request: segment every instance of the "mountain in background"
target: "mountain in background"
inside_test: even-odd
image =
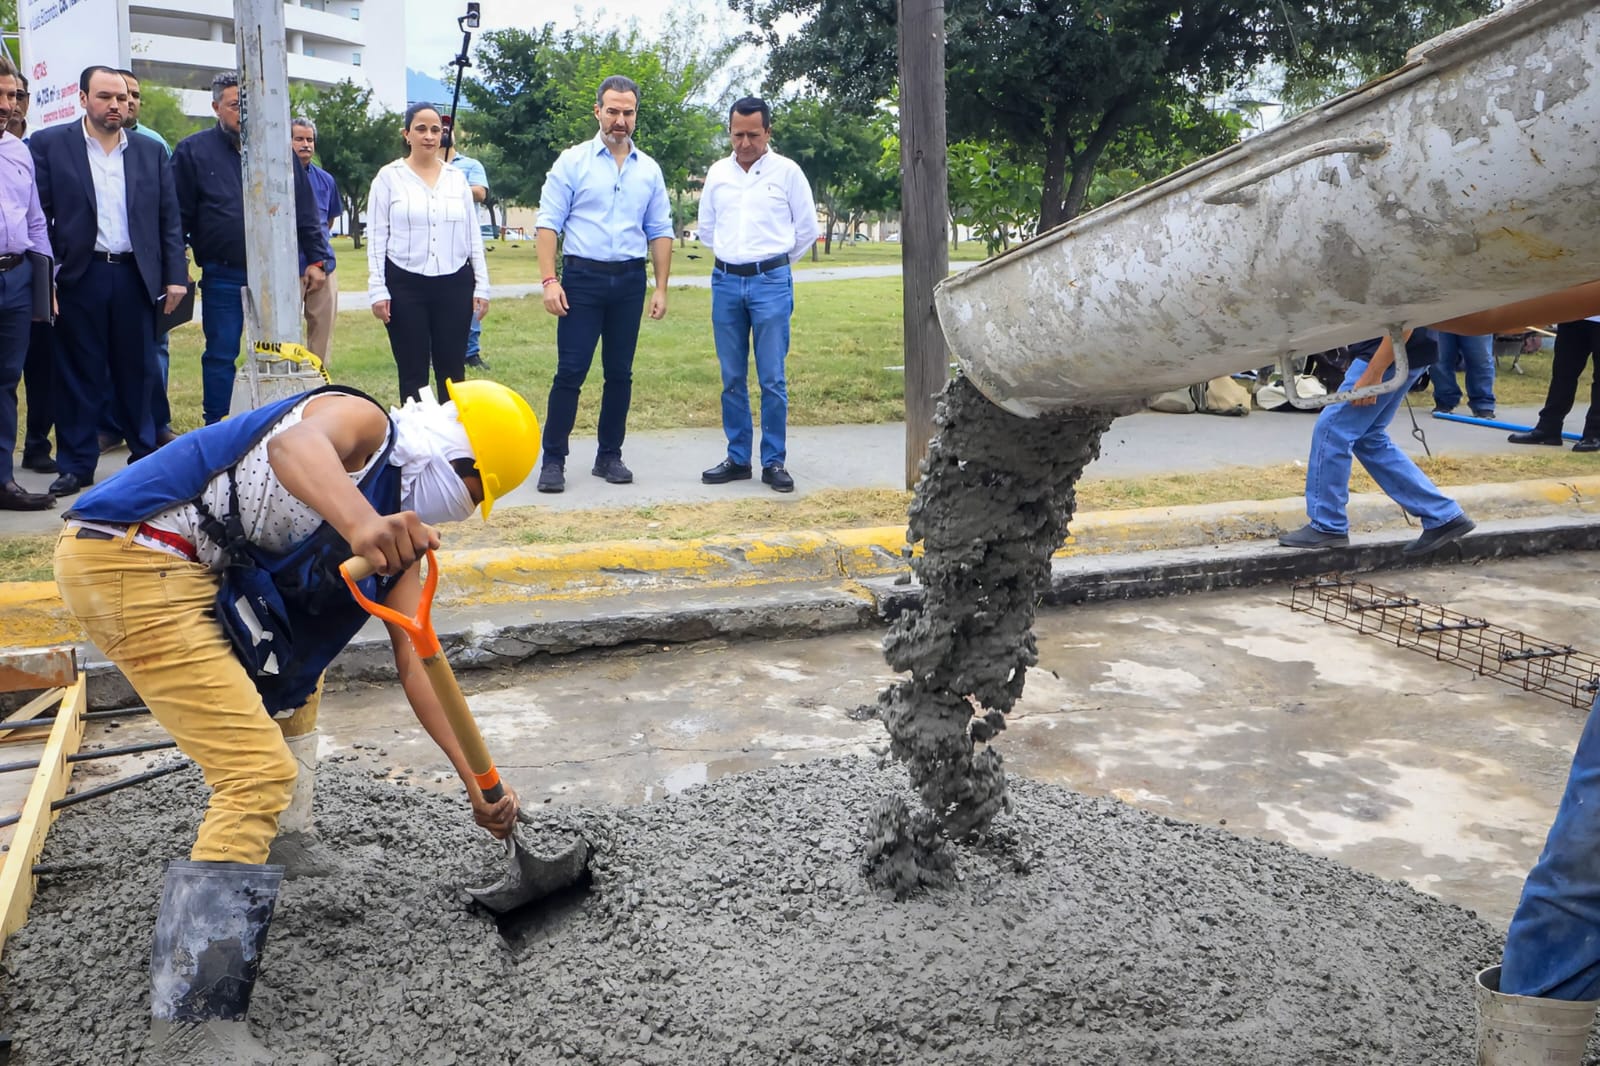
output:
[[[420,102],[428,102],[448,108],[454,89],[453,79],[448,83],[441,79],[407,67],[406,74],[406,93],[408,104]],[[459,110],[465,111],[471,109],[464,96],[459,105]]]

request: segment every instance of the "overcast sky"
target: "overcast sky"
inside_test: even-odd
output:
[[[601,29],[620,28],[635,19],[646,34],[653,37],[659,30],[665,13],[672,7],[686,7],[718,20],[734,18],[722,0],[607,0],[577,4],[563,0],[482,0],[482,30],[512,27],[532,28],[552,21],[560,29],[588,26]],[[466,11],[465,0],[406,0],[407,66],[436,77],[457,53],[462,38],[454,20]],[[728,21],[730,31],[743,23]]]

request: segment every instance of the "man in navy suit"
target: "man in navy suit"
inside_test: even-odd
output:
[[[48,491],[60,498],[93,484],[99,452],[97,427],[104,399],[109,396],[135,461],[157,447],[151,396],[159,380],[156,344],[157,308],[172,309],[186,293],[186,263],[175,183],[161,147],[149,138],[127,135],[121,125],[129,97],[125,80],[108,66],[90,66],[80,76],[81,121],[38,131],[30,137],[40,200],[57,260],[58,336],[60,356],[56,386],[57,460],[60,472]]]

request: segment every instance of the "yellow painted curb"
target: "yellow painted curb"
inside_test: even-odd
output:
[[[744,534],[681,541],[643,540],[440,552],[441,581],[437,602],[444,609],[520,601],[585,599],[628,592],[702,587],[715,588],[826,581],[850,583],[904,572],[905,526]],[[1303,498],[1083,513],[1073,519],[1070,536],[1058,557],[1180,548],[1273,537],[1305,522]],[[1453,487],[1449,491],[1474,517],[1501,519],[1600,512],[1600,477]],[[31,648],[83,640],[81,630],[62,605],[53,582],[0,582],[0,647]],[[1349,510],[1353,532],[1405,527],[1409,519],[1381,492],[1351,496]]]

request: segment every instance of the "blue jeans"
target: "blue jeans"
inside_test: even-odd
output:
[[[470,322],[467,344],[464,358],[469,361],[479,358],[480,352],[481,320],[474,314]]]
[[[557,334],[558,363],[549,396],[543,439],[545,461],[564,461],[568,453],[568,440],[574,424],[581,388],[592,365],[596,343],[600,344],[604,381],[599,414],[597,458],[620,458],[631,399],[632,367],[645,299],[646,277],[643,262],[623,272],[600,270],[568,260],[561,283],[568,300],[568,314],[558,319]]]
[[[712,320],[715,345],[722,375],[721,412],[723,427],[728,443],[727,456],[734,463],[750,465],[753,431],[748,381],[749,357],[753,341],[755,367],[761,392],[761,466],[786,462],[787,393],[785,367],[793,308],[793,282],[791,269],[787,266],[745,278],[715,269],[712,276]]]
[[[1592,707],[1573,758],[1568,781],[1542,854],[1525,881],[1521,899],[1509,927],[1504,950],[1500,990],[1508,994],[1578,1001],[1600,998],[1600,714]]]
[[[29,349],[31,329],[33,272],[31,262],[24,257],[24,261],[9,271],[0,274],[0,445],[5,453],[0,456],[0,487],[13,481],[13,468],[18,422],[17,388]]]
[[[1410,369],[1406,387],[1377,397],[1375,405],[1358,406],[1343,402],[1323,408],[1314,427],[1306,483],[1306,507],[1311,526],[1324,532],[1348,534],[1347,506],[1353,458],[1358,459],[1383,491],[1408,512],[1420,518],[1424,530],[1439,527],[1464,514],[1457,502],[1443,495],[1409,457],[1389,438],[1388,427],[1411,386],[1428,367],[1419,365]],[[1340,390],[1350,389],[1369,365],[1365,360],[1355,360],[1347,373]],[[1391,365],[1383,380],[1391,380],[1395,370]]]
[[[202,357],[203,413],[205,424],[212,424],[227,416],[230,408],[244,325],[241,289],[246,283],[246,271],[242,268],[212,264],[201,264],[202,274],[200,285],[205,346]]]
[[[1436,407],[1448,410],[1457,406],[1463,397],[1456,376],[1459,367],[1464,369],[1469,407],[1473,412],[1492,412],[1495,408],[1494,383],[1493,335],[1482,336],[1460,335],[1435,330],[1438,344],[1437,357],[1430,373]]]

